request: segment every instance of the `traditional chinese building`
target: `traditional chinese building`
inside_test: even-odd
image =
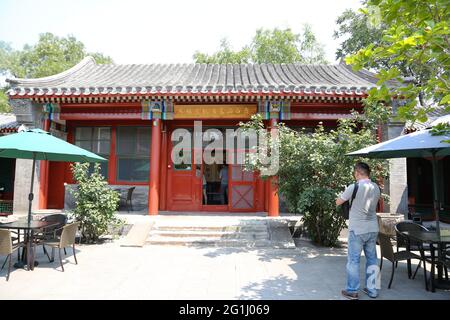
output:
[[[161,211],[244,212],[267,212],[271,217],[279,214],[278,194],[274,185],[252,173],[244,172],[239,165],[228,163],[224,166],[203,163],[174,164],[170,156],[173,145],[171,137],[175,129],[182,128],[192,132],[195,120],[201,120],[203,129],[216,128],[222,132],[230,128],[237,128],[239,122],[247,120],[254,114],[260,114],[268,128],[281,121],[292,127],[314,128],[321,121],[326,128],[336,127],[337,119],[350,117],[351,110],[362,111],[362,100],[377,81],[369,72],[355,72],[345,65],[253,64],[161,64],[139,65],[98,65],[90,56],[69,70],[53,76],[36,79],[8,79],[12,88],[9,93],[10,101],[19,123],[41,128],[110,160],[101,168],[111,187],[124,190],[134,186],[133,206],[147,210],[150,215]],[[41,161],[36,186],[39,208],[62,208],[70,205],[68,190],[73,182],[68,163]],[[29,182],[31,168],[21,160],[16,160],[15,210],[26,209],[28,189],[20,187]],[[226,167],[228,179],[226,194],[221,186]]]

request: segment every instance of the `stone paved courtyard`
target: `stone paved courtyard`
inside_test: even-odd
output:
[[[298,247],[294,249],[257,249],[192,247],[180,246],[145,246],[141,248],[120,247],[120,240],[100,245],[79,245],[77,251],[79,265],[74,265],[74,260],[70,253],[65,260],[65,272],[61,272],[58,262],[49,263],[40,247],[37,258],[40,264],[32,273],[19,268],[12,272],[8,283],[5,278],[6,274],[4,269],[0,274],[0,299],[199,299],[203,300],[216,299],[343,299],[339,294],[345,283],[345,274],[346,252],[344,248],[340,249],[318,248],[306,241],[297,242]],[[450,299],[450,293],[439,290],[435,293],[425,292],[423,274],[420,270],[415,280],[407,279],[406,264],[399,264],[391,290],[387,290],[390,268],[384,268],[382,275],[382,289],[379,299]],[[360,299],[370,299],[362,293]]]

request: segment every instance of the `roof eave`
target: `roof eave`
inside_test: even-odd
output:
[[[27,86],[34,86],[38,87],[43,84],[50,82],[54,82],[60,80],[62,80],[71,75],[77,72],[87,66],[96,64],[95,60],[92,56],[88,56],[83,59],[77,64],[71,68],[60,73],[47,77],[26,79],[24,78],[10,78],[12,79],[7,78],[5,81],[11,84],[12,87]]]

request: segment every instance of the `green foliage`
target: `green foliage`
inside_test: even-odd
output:
[[[10,44],[0,40],[0,76],[23,78],[35,78],[44,77],[60,73],[72,67],[81,61],[85,57],[89,55],[93,57],[98,64],[106,64],[114,62],[110,57],[99,53],[90,53],[86,52],[84,44],[72,36],[62,37],[58,37],[50,33],[42,33],[36,45],[25,45],[22,50],[14,50]],[[11,112],[6,93],[8,87],[0,88],[0,112]]]
[[[20,78],[35,78],[53,75],[69,69],[75,65],[86,56],[91,55],[96,59],[97,63],[112,63],[112,58],[99,53],[90,53],[86,52],[84,44],[76,39],[74,36],[60,37],[56,36],[51,33],[44,33],[40,35],[38,43],[34,45],[25,45],[22,50],[13,50],[10,45],[0,40],[0,75],[14,76]]]
[[[245,46],[240,51],[234,51],[230,49],[230,45],[225,39],[221,41],[220,50],[211,55],[196,51],[193,57],[196,63],[218,63],[222,64],[227,63],[296,63],[294,62],[315,64],[320,63],[326,63],[325,54],[322,46],[317,40],[309,25],[305,25],[302,34],[294,34],[291,29],[258,29],[250,44]]]
[[[216,63],[222,64],[231,63],[235,64],[246,63],[250,61],[251,57],[251,53],[249,47],[245,47],[239,51],[235,52],[231,50],[230,45],[226,39],[221,39],[220,50],[211,55],[205,54],[206,53],[196,52],[194,56],[196,63],[207,63],[211,64]]]
[[[320,124],[314,133],[310,134],[303,131],[295,131],[282,124],[278,125],[279,161],[278,181],[279,191],[283,196],[287,204],[289,211],[303,214],[303,221],[309,235],[313,241],[321,245],[332,246],[337,244],[339,234],[345,225],[345,221],[339,213],[340,207],[336,207],[335,200],[346,186],[354,182],[352,174],[354,164],[361,159],[357,159],[346,156],[346,154],[377,142],[373,130],[375,121],[366,122],[360,119],[341,120],[337,129],[327,132]],[[364,160],[372,167],[373,177],[380,178],[387,176],[387,162],[383,160]],[[245,129],[257,129],[263,126],[261,118],[257,116],[250,121],[240,126]],[[264,168],[258,161],[248,157],[246,167],[250,170],[258,170],[262,173]]]
[[[450,135],[450,123],[440,123],[434,126],[433,127],[430,132],[434,136]],[[450,140],[443,140],[442,142],[450,143]]]
[[[347,63],[352,64],[356,70],[363,68],[370,68],[378,70],[379,87],[370,91],[368,100],[375,101],[390,101],[394,99],[403,98],[405,102],[398,110],[398,116],[400,120],[418,121],[423,122],[427,120],[427,116],[436,104],[445,105],[450,112],[450,57],[450,30],[449,26],[450,18],[450,8],[447,0],[420,0],[416,1],[402,0],[368,0],[362,12],[369,18],[378,17],[384,27],[381,42],[368,44],[352,55],[346,58]]]
[[[6,88],[0,88],[0,113],[7,113],[11,112],[11,109],[8,102],[8,98],[6,94]]]
[[[333,37],[336,39],[344,39],[336,52],[336,59],[344,58],[348,55],[356,53],[359,50],[372,44],[376,45],[380,44],[382,37],[382,26],[373,26],[369,23],[369,19],[368,15],[356,12],[350,9],[346,9],[337,19],[336,22],[338,29],[334,33]]]
[[[100,236],[106,234],[110,226],[116,227],[124,223],[115,214],[119,204],[120,197],[118,192],[109,188],[106,180],[100,173],[100,164],[95,163],[93,172],[89,175],[89,163],[77,163],[71,167],[75,181],[78,183],[78,188],[70,191],[74,196],[76,206],[72,214],[74,219],[81,222],[82,240],[88,243],[93,243],[98,241]]]

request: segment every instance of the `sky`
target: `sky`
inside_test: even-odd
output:
[[[310,24],[319,41],[324,45],[327,59],[331,63],[335,62],[335,52],[340,42],[333,39],[336,18],[347,8],[360,8],[360,0],[229,0],[225,1],[205,0],[162,0],[156,1],[146,0],[0,0],[0,40],[8,42],[16,49],[21,49],[23,45],[36,43],[40,33],[50,32],[60,36],[74,35],[78,40],[82,41],[89,52],[100,52],[112,57],[115,63],[124,64],[155,63],[186,63],[193,62],[193,54],[197,51],[212,53],[216,51],[222,38],[227,38],[233,49],[237,50],[249,43],[258,28],[290,28],[297,33],[301,33],[303,23]]]

